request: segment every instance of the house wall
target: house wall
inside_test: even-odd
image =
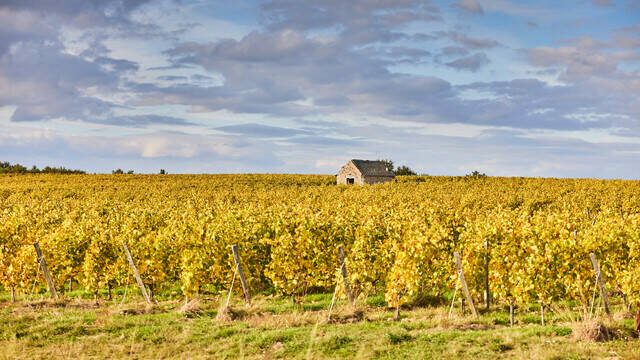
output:
[[[395,179],[392,177],[384,177],[380,176],[372,177],[365,176],[364,179],[364,183],[369,184],[383,183],[392,181]]]
[[[363,179],[359,171],[351,161],[344,165],[340,170],[337,176],[337,184],[347,184],[346,179],[350,177],[354,178],[354,184],[363,184]]]

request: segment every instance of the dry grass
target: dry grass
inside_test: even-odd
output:
[[[182,314],[198,314],[202,311],[200,299],[196,298],[186,301],[184,305],[177,310],[177,313]]]
[[[572,327],[573,337],[574,339],[579,341],[600,342],[611,340],[613,335],[611,331],[598,319],[593,319],[591,320],[586,320],[579,322],[575,322]]]

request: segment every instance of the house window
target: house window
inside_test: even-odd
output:
[[[354,180],[356,179],[352,178],[348,178],[350,177],[346,178],[346,183],[349,184],[354,184]]]

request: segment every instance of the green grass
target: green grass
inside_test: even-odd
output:
[[[100,358],[147,359],[164,358],[215,359],[233,359],[292,358],[296,359],[361,358],[390,359],[421,358],[427,359],[454,358],[585,359],[614,358],[639,359],[640,341],[632,334],[633,321],[616,307],[616,320],[608,320],[608,326],[615,327],[620,335],[615,340],[599,343],[574,340],[573,331],[578,313],[565,304],[567,309],[545,313],[546,326],[540,326],[538,308],[534,305],[517,308],[515,327],[509,327],[509,319],[502,306],[482,312],[479,319],[460,314],[460,308],[455,308],[451,317],[447,319],[447,305],[414,305],[401,311],[401,321],[392,321],[395,312],[387,308],[382,297],[377,296],[359,300],[354,309],[341,299],[334,310],[333,322],[327,324],[327,312],[332,294],[311,294],[294,305],[289,297],[257,295],[250,306],[245,306],[240,296],[233,297],[232,306],[239,318],[229,321],[216,320],[218,309],[225,296],[213,294],[200,299],[196,311],[183,314],[178,311],[183,305],[183,300],[169,294],[158,294],[158,303],[151,307],[145,306],[138,295],[121,305],[122,291],[118,288],[112,301],[100,300],[99,306],[95,306],[93,298],[78,290],[66,295],[66,300],[55,302],[43,300],[45,294],[10,305],[4,294],[0,298],[0,359]]]

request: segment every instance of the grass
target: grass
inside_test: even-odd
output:
[[[0,359],[109,358],[259,359],[291,358],[300,359],[353,358],[396,359],[414,358],[435,359],[445,358],[588,359],[640,359],[640,342],[632,331],[633,321],[616,306],[618,320],[608,319],[607,325],[616,336],[608,341],[597,342],[582,340],[574,334],[578,309],[568,305],[562,310],[545,313],[546,326],[540,326],[537,306],[523,306],[517,310],[515,327],[509,327],[508,315],[502,306],[482,312],[478,320],[462,314],[457,307],[449,318],[447,305],[415,305],[401,311],[401,321],[393,321],[394,311],[387,309],[382,298],[378,296],[362,299],[353,308],[341,299],[334,309],[331,323],[326,322],[332,294],[311,294],[294,305],[289,296],[257,295],[250,306],[245,306],[240,295],[232,299],[231,310],[236,318],[232,320],[216,320],[221,304],[226,298],[224,294],[202,296],[189,312],[179,312],[185,301],[178,296],[162,295],[154,306],[146,306],[139,295],[121,305],[122,294],[119,290],[112,301],[101,300],[97,307],[92,299],[79,290],[66,295],[65,300],[54,302],[40,296],[10,304],[5,294],[0,294]]]

